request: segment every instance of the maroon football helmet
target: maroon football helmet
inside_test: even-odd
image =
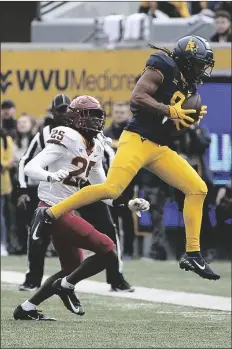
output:
[[[105,112],[100,104],[98,100],[90,96],[85,95],[83,96],[79,96],[74,99],[69,106],[66,115],[66,126],[73,128],[86,135],[88,134],[94,136],[103,130],[105,123],[105,116],[106,116]]]

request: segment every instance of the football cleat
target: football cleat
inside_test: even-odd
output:
[[[52,219],[48,215],[46,212],[48,208],[46,207],[39,207],[35,210],[34,215],[32,221],[30,234],[32,239],[34,243],[42,244],[43,242],[43,235],[46,234],[46,231],[50,224],[52,223]]]
[[[200,253],[199,253],[195,256],[189,256],[186,252],[181,258],[179,264],[180,268],[185,270],[186,271],[192,271],[199,275],[201,277],[205,279],[213,280],[217,280],[220,279],[220,275],[219,275],[213,271],[202,257]]]
[[[70,311],[76,314],[77,315],[83,316],[85,313],[85,312],[82,307],[79,300],[76,296],[74,289],[70,289],[62,287],[61,284],[61,277],[54,282],[52,286],[54,290],[55,294],[57,294],[61,299],[65,307]]]
[[[56,321],[56,319],[54,318],[45,316],[40,310],[34,309],[36,310],[25,311],[20,304],[14,311],[13,316],[15,320],[28,320],[47,321]]]
[[[19,291],[35,291],[40,287],[38,286],[24,282],[23,284],[19,285]]]
[[[115,283],[111,284],[111,288],[110,291],[115,292],[133,292],[136,290],[124,279],[123,275],[121,275],[121,279],[119,283]]]

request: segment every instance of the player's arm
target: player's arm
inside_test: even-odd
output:
[[[147,111],[155,114],[159,113],[159,115],[164,116],[169,116],[169,106],[158,102],[154,97],[154,95],[159,88],[163,81],[163,77],[162,73],[157,70],[151,68],[147,68],[137,83],[132,93],[131,101],[131,105],[142,108]]]
[[[18,194],[17,207],[21,209],[26,210],[27,209],[27,205],[30,201],[31,200],[28,189],[27,184],[27,177],[24,172],[24,169],[27,163],[29,163],[34,157],[37,154],[42,150],[40,138],[41,136],[41,132],[37,132],[36,134],[31,141],[26,152],[20,160],[19,162],[18,169],[18,183],[19,185],[18,190]]]
[[[37,132],[33,139],[31,141],[26,152],[22,158],[20,159],[18,167],[18,180],[20,188],[21,189],[26,189],[27,187],[26,176],[24,170],[27,163],[28,163],[34,158],[35,154],[39,153],[41,150],[40,136],[40,132]]]
[[[190,109],[183,110],[181,106],[183,102],[181,100],[172,106],[161,103],[157,101],[154,97],[155,94],[163,82],[164,77],[162,73],[158,70],[151,67],[147,67],[145,71],[138,81],[133,91],[131,101],[131,105],[133,105],[151,113],[154,113],[154,115],[165,116],[169,117],[174,120],[179,119],[181,124],[186,127],[190,126],[186,121],[193,123],[195,121],[190,117],[186,114],[191,114],[196,112],[196,110]]]
[[[54,173],[45,170],[45,168],[66,155],[66,148],[61,145],[55,144],[48,144],[45,148],[26,165],[24,171],[27,176],[35,180],[40,181],[45,181],[52,182],[61,181],[66,178],[70,173],[66,170],[60,170]]]

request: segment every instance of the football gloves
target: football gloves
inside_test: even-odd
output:
[[[58,171],[54,173],[50,173],[47,178],[47,181],[51,183],[60,182],[62,181],[69,176],[69,172],[70,171],[61,169],[59,170]]]
[[[180,128],[180,124],[181,125],[185,127],[190,127],[193,122],[194,124],[194,119],[187,115],[196,113],[196,110],[194,109],[182,109],[182,105],[183,101],[181,99],[180,101],[173,105],[174,106],[169,106],[170,115],[169,118],[174,122],[176,127],[179,132]],[[185,122],[188,121],[189,123]]]
[[[26,211],[27,207],[27,204],[31,201],[30,197],[26,194],[23,194],[18,198],[17,203],[17,207],[25,211]]]
[[[196,123],[198,126],[200,123],[200,122],[207,113],[207,106],[201,106],[201,111],[200,112],[199,119]]]
[[[136,198],[134,199],[129,201],[128,206],[128,207],[131,211],[136,213],[137,215],[137,216],[141,217],[141,215],[140,211],[148,211],[150,208],[150,203],[144,199],[140,198]]]
[[[97,139],[101,142],[103,146],[107,145],[111,146],[112,144],[112,139],[110,137],[106,137],[103,133],[103,130],[101,133],[100,131],[97,135]]]

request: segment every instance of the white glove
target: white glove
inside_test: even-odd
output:
[[[144,199],[140,198],[136,198],[134,199],[129,201],[128,206],[128,207],[131,211],[136,213],[137,215],[137,216],[141,217],[141,215],[140,211],[148,211],[150,208],[150,203]]]
[[[110,137],[106,137],[103,133],[104,132],[99,132],[101,133],[98,133],[97,137],[100,142],[101,142],[104,147],[105,147],[105,145],[111,146],[112,144],[112,139]]]
[[[69,176],[69,172],[70,171],[61,169],[59,170],[58,171],[54,173],[50,173],[47,178],[47,181],[52,183],[59,182],[63,181],[63,180]]]

